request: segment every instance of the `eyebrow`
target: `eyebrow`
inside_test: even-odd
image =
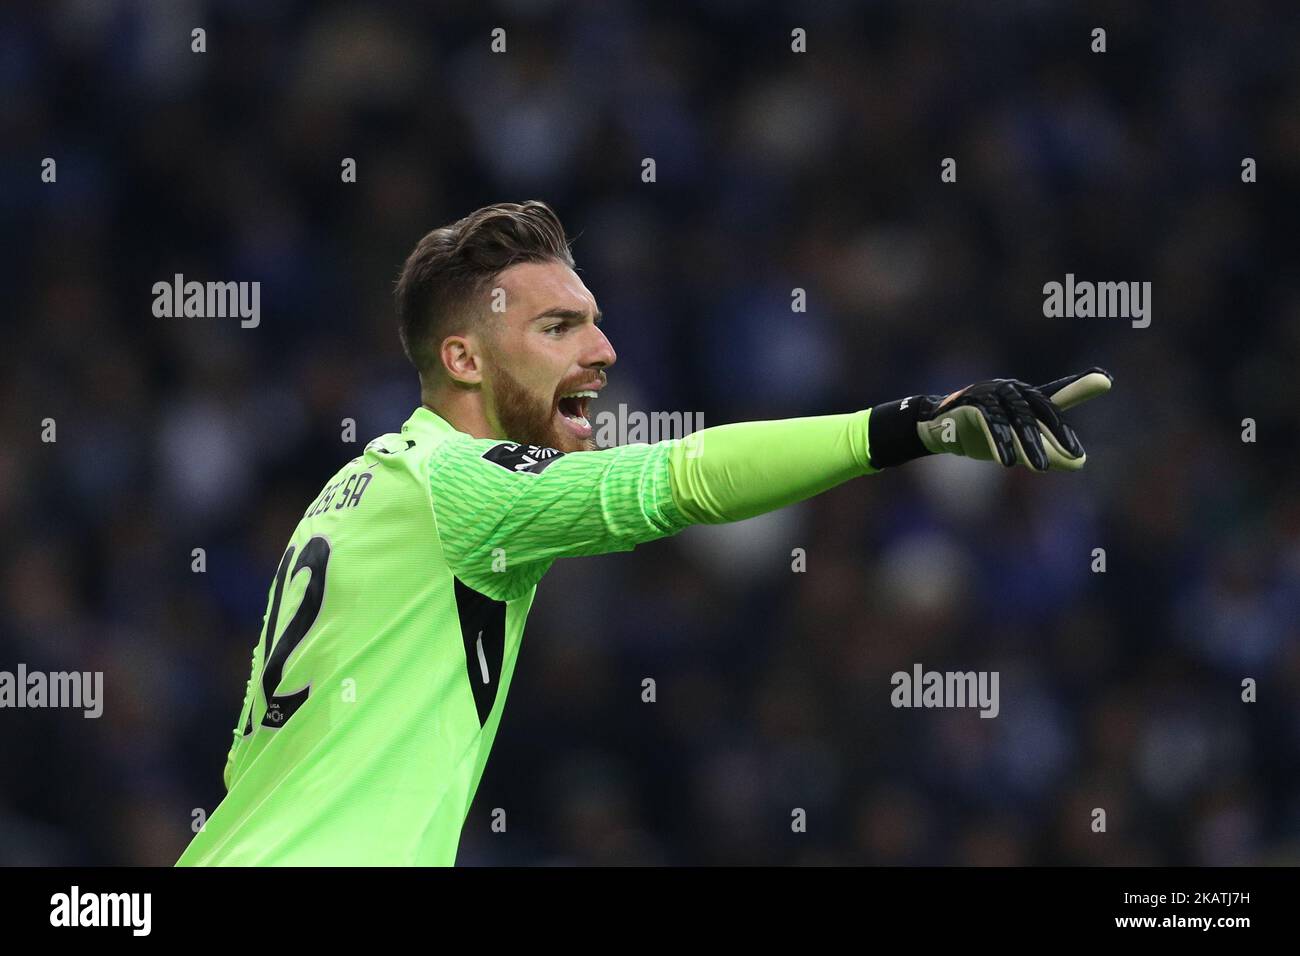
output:
[[[533,317],[529,322],[534,322],[544,318],[559,318],[569,320],[582,320],[587,317],[587,313],[581,311],[559,307],[555,307],[544,311]],[[603,312],[597,308],[593,320],[594,324],[599,325],[603,317]]]

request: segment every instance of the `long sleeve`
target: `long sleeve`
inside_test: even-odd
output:
[[[629,550],[637,545],[678,532],[690,524],[736,521],[798,502],[852,478],[873,472],[868,445],[869,409],[847,414],[731,424],[704,429],[683,439],[569,454],[515,443],[456,436],[437,448],[429,458],[429,488],[438,532],[449,566],[464,583],[494,598],[510,597],[535,584],[555,558]]]
[[[740,520],[793,504],[854,478],[878,470],[871,465],[868,438],[869,408],[855,413],[730,424],[709,428],[672,444],[670,470],[675,504],[691,523],[720,523]]]
[[[448,564],[458,577],[476,590],[497,598],[512,596],[535,583],[555,558],[630,550],[638,544],[678,532],[690,523],[674,504],[668,470],[669,444],[637,444],[596,451],[564,454],[548,449],[464,436],[448,440],[429,456],[429,486],[438,533]]]

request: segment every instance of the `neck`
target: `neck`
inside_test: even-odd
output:
[[[485,414],[479,390],[452,388],[433,391],[423,390],[421,397],[422,405],[437,414],[457,430],[476,438],[492,438],[497,437]]]

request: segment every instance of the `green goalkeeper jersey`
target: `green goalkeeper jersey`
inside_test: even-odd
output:
[[[179,859],[178,865],[398,865],[454,863],[459,837],[495,737],[537,582],[556,558],[627,550],[696,523],[735,521],[799,501],[876,469],[870,460],[871,411],[719,426],[676,440],[571,454],[507,441],[471,438],[421,406],[397,433],[379,437],[328,482],[295,529],[275,575],[243,705],[223,775],[228,793]]]
[[[496,734],[537,583],[556,557],[624,550],[682,529],[688,522],[674,504],[669,481],[669,442],[574,454],[465,435],[423,406],[396,433],[379,437],[329,481],[294,530],[271,587],[261,637],[253,653],[252,672],[224,772],[227,794],[179,859],[178,865],[453,864],[461,830]]]

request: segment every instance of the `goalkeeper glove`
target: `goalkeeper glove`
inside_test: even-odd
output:
[[[983,460],[996,460],[1008,467],[1021,463],[1036,471],[1054,469],[1079,470],[1087,458],[1077,434],[1061,417],[1060,412],[1109,390],[1113,380],[1109,373],[1096,367],[1036,388],[1016,379],[998,379],[977,383],[946,396],[916,396],[873,407],[869,421],[869,448],[873,467],[883,468],[929,454],[948,453]]]

